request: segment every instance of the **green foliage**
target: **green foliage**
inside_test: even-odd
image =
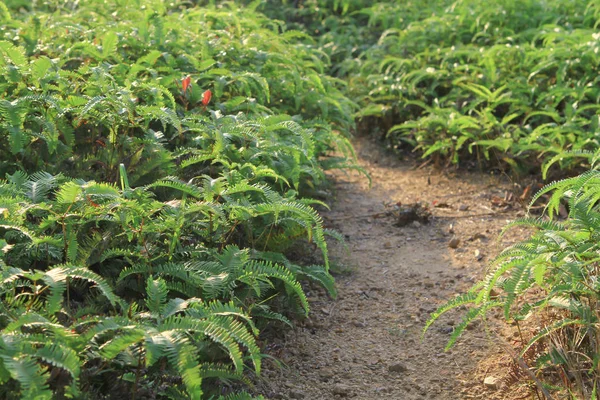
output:
[[[160,391],[169,375],[181,377],[181,388],[193,397],[201,395],[203,379],[230,379],[242,376],[249,360],[256,373],[260,372],[260,351],[256,343],[257,325],[264,318],[288,321],[274,309],[276,294],[294,298],[299,312],[308,312],[308,302],[297,277],[311,278],[333,290],[326,267],[292,265],[282,254],[254,252],[239,247],[234,243],[260,243],[261,247],[280,249],[287,229],[296,234],[303,231],[325,251],[326,247],[319,217],[308,207],[289,196],[285,198],[265,185],[251,184],[232,171],[233,184],[222,178],[218,185],[207,176],[203,181],[211,188],[169,179],[142,187],[118,189],[111,185],[39,173],[27,178],[15,173],[8,182],[0,183],[0,228],[2,232],[2,323],[0,357],[5,357],[4,382],[17,381],[20,389],[7,385],[6,389],[25,398],[36,395],[51,399],[53,392],[75,393],[98,384],[88,366],[93,365],[122,383],[120,390],[137,390],[141,385]],[[184,194],[182,199],[158,200],[156,190],[165,189]],[[54,382],[60,371],[68,373],[72,378]],[[52,337],[53,341],[40,340],[40,335]]]
[[[545,176],[553,168],[570,169],[589,165],[588,151],[594,153],[598,147],[598,93],[597,84],[598,44],[598,2],[586,0],[526,1],[498,0],[483,2],[471,0],[389,1],[366,2],[362,1],[307,0],[298,2],[271,0],[262,9],[269,15],[288,20],[290,26],[312,33],[320,49],[332,59],[331,74],[346,79],[348,96],[359,103],[360,109],[355,113],[361,129],[374,136],[384,136],[391,147],[397,149],[414,149],[440,163],[457,163],[468,160],[520,172],[543,167]]]
[[[594,7],[588,7],[588,1],[519,2],[508,0],[481,3],[464,0],[456,2],[444,10],[438,5],[434,6],[439,12],[410,24],[405,28],[385,31],[377,45],[366,51],[361,75],[369,87],[368,98],[382,107],[380,112],[364,116],[392,117],[396,126],[389,130],[387,137],[395,145],[406,141],[422,151],[424,156],[430,155],[456,163],[465,158],[476,156],[479,161],[517,169],[543,164],[545,174],[552,164],[558,163],[561,168],[576,168],[586,159],[575,155],[597,149],[596,131],[598,102],[595,81],[596,48]],[[424,107],[412,107],[414,101],[420,102]]]
[[[209,136],[217,140],[215,154],[229,141],[226,130],[235,127],[238,135],[253,135],[253,142],[265,133],[265,141],[282,135],[282,145],[301,144],[290,136],[302,135],[304,159],[288,153],[286,162],[300,162],[333,149],[348,150],[346,139],[332,128],[346,133],[351,126],[355,105],[341,93],[342,83],[323,74],[328,62],[327,57],[301,41],[304,36],[282,31],[284,27],[256,12],[227,4],[221,6],[191,7],[175,2],[166,7],[157,1],[143,2],[145,6],[127,6],[115,1],[100,3],[87,0],[71,9],[61,8],[50,15],[41,11],[12,18],[0,34],[0,67],[3,77],[0,81],[0,125],[7,134],[0,137],[0,175],[18,170],[51,172],[78,171],[78,177],[115,182],[121,162],[132,172],[132,184],[149,182],[177,168],[172,154],[181,146],[208,145],[207,141],[195,136]],[[212,90],[210,109],[203,102],[203,92]],[[184,89],[183,81],[187,76],[190,82]],[[214,138],[214,130],[220,130],[220,137]],[[243,116],[243,126],[236,126]]]
[[[0,2],[0,70],[0,178],[0,221],[0,398],[138,398],[147,392],[162,398],[252,399],[247,393],[234,391],[236,379],[246,383],[260,373],[262,357],[257,338],[262,328],[273,323],[290,324],[291,317],[308,314],[309,306],[299,279],[314,281],[335,296],[322,220],[313,206],[327,207],[322,201],[306,197],[318,193],[329,168],[358,168],[348,136],[357,105],[343,94],[344,82],[325,74],[331,59],[315,47],[308,37],[254,10],[230,3],[198,5],[183,1],[167,3],[157,0],[88,2]],[[290,261],[284,254],[299,241],[322,254],[322,266]]]
[[[590,171],[577,177],[553,183],[539,192],[536,198],[546,193],[552,193],[547,209],[550,220],[524,219],[511,224],[534,228],[536,232],[527,240],[509,247],[493,260],[485,278],[468,292],[453,299],[433,313],[425,329],[444,313],[456,308],[469,307],[462,323],[457,326],[448,345],[450,347],[474,318],[483,318],[492,309],[501,309],[507,321],[520,322],[534,317],[544,322],[523,344],[521,355],[528,354],[530,349],[535,348],[534,360],[541,378],[546,371],[560,369],[574,380],[570,390],[590,399],[590,393],[599,377],[597,366],[600,344],[598,340],[598,301],[599,250],[600,214],[600,171]],[[569,215],[565,221],[551,221],[561,201],[568,205]]]

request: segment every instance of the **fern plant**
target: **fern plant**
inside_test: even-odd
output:
[[[250,399],[251,395],[222,388],[236,381],[248,384],[260,371],[262,357],[256,339],[262,328],[275,323],[290,324],[294,316],[307,314],[309,307],[300,279],[315,281],[335,297],[335,289],[329,266],[326,236],[340,237],[324,228],[316,207],[327,207],[322,201],[310,198],[325,181],[327,168],[357,168],[348,135],[354,125],[352,115],[357,106],[344,92],[345,83],[325,73],[332,61],[310,37],[256,11],[259,4],[164,2],[155,0],[28,3],[12,0],[0,3],[0,71],[0,180],[0,220],[0,295],[3,300],[0,321],[0,398],[102,398],[108,396],[139,398],[149,391],[160,398]],[[289,249],[300,241],[320,252],[323,265],[302,265],[285,257]],[[349,13],[349,3],[335,8]]]
[[[346,94],[360,104],[354,116],[359,120],[359,129],[377,136],[385,136],[391,148],[416,149],[425,157],[434,157],[439,164],[475,160],[484,165],[493,165],[521,172],[557,164],[561,169],[580,169],[586,158],[573,156],[595,150],[598,144],[595,135],[598,92],[596,83],[597,41],[595,30],[598,15],[595,1],[556,1],[552,2],[497,0],[485,5],[469,0],[452,1],[438,0],[426,3],[380,1],[372,3],[312,0],[303,2],[271,1],[263,9],[268,15],[287,20],[290,26],[313,33],[313,39],[322,51],[335,60],[329,72],[346,80]]]
[[[547,206],[548,219],[525,218],[509,224],[505,230],[515,226],[525,226],[537,230],[530,238],[506,249],[492,261],[487,275],[468,292],[451,300],[433,313],[425,328],[426,331],[436,319],[452,309],[469,307],[462,322],[455,328],[447,347],[451,347],[468,325],[475,319],[484,318],[491,310],[498,309],[502,310],[507,321],[513,321],[519,326],[524,320],[533,319],[541,320],[543,326],[539,328],[529,338],[523,338],[521,354],[525,354],[533,345],[537,348],[535,359],[538,374],[542,379],[546,371],[558,369],[573,379],[565,382],[566,388],[586,398],[590,397],[599,376],[597,367],[600,353],[598,338],[598,260],[598,230],[600,222],[600,211],[598,202],[600,198],[600,172],[593,170],[576,177],[549,184],[534,196],[533,203],[546,193],[552,193]],[[562,202],[568,205],[569,215],[565,221],[552,220]]]
[[[171,397],[167,382],[176,382],[181,392],[198,399],[202,392],[212,394],[215,380],[246,379],[248,367],[260,373],[260,351],[256,344],[257,326],[264,326],[270,321],[289,323],[291,315],[308,313],[308,302],[298,279],[304,277],[325,285],[334,296],[333,282],[326,265],[302,267],[291,263],[280,253],[250,251],[229,243],[252,243],[260,248],[281,250],[297,235],[304,235],[320,246],[327,262],[325,235],[320,218],[308,205],[309,200],[295,200],[292,193],[284,197],[264,184],[251,184],[235,169],[218,179],[200,177],[201,186],[169,177],[135,189],[130,186],[126,168],[121,166],[121,187],[42,173],[31,175],[16,173],[0,184],[0,244],[3,256],[0,265],[4,275],[1,334],[5,338],[4,355],[19,362],[14,365],[8,362],[4,375],[5,387],[17,397],[40,396],[48,399],[58,393],[75,396],[82,391],[106,392],[105,380],[118,380],[118,389],[135,395],[143,386]],[[57,336],[52,348],[39,334]],[[30,371],[23,376],[17,371],[24,366]],[[101,379],[95,376],[95,369],[104,371]]]

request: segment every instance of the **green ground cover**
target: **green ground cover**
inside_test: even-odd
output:
[[[576,169],[593,158],[598,146],[598,62],[599,37],[596,28],[600,10],[598,2],[586,0],[519,1],[501,0],[486,2],[471,0],[445,1],[371,1],[300,1],[301,6],[295,12],[288,10],[272,15],[284,19],[284,13],[292,14],[292,25],[313,34],[321,48],[333,61],[330,74],[347,79],[349,97],[358,102],[361,108],[355,114],[362,130],[377,137],[385,136],[392,148],[417,149],[424,157],[432,156],[439,164],[452,163],[467,165],[468,161],[521,172],[555,169]],[[281,10],[280,2],[273,1],[265,10]]]
[[[200,7],[184,2],[136,1],[105,1],[24,3],[8,2],[1,8],[0,55],[0,155],[0,227],[2,316],[0,322],[0,398],[103,398],[107,395],[139,397],[148,392],[164,398],[216,398],[229,395],[233,383],[259,373],[262,355],[256,341],[260,330],[270,323],[289,324],[289,318],[309,311],[300,279],[314,280],[335,295],[324,237],[335,234],[324,229],[315,208],[326,168],[352,167],[351,147],[345,135],[352,124],[353,103],[341,94],[342,83],[323,74],[330,61],[300,32],[282,31],[282,24],[252,10],[231,4]],[[322,254],[322,265],[298,265],[286,259],[285,251],[297,241],[306,241]],[[232,394],[230,398],[250,398]]]
[[[132,400],[153,392],[160,398],[252,398],[237,389],[260,372],[262,355],[256,338],[270,324],[290,324],[290,320],[309,311],[301,280],[314,281],[335,296],[325,238],[339,236],[323,228],[319,213],[327,168],[356,168],[348,136],[353,130],[383,138],[392,149],[416,151],[442,165],[475,163],[518,173],[567,174],[597,165],[600,131],[598,73],[600,2],[579,0],[409,1],[316,0],[235,2],[138,0],[0,1],[0,298],[0,398],[101,398],[128,393]],[[561,225],[531,220],[524,222],[540,230],[531,240],[501,254],[484,282],[448,306],[473,305],[466,322],[502,306],[509,321],[556,311],[553,328],[540,330],[524,351],[541,344],[538,372],[559,368],[574,379],[570,390],[585,397],[594,394],[598,368],[597,259],[597,178],[594,172],[554,185],[550,216],[562,200],[571,216]],[[290,248],[302,240],[322,255],[318,266],[288,259]],[[553,335],[578,338],[562,354]],[[530,292],[544,294],[531,303]]]

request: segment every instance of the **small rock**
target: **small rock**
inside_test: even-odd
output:
[[[448,228],[448,233],[450,234],[454,234],[455,232],[454,228],[454,224],[450,224],[450,226]]]
[[[477,261],[481,261],[482,260],[484,256],[483,255],[480,251],[479,249],[476,249],[474,253],[475,257]]]
[[[388,367],[388,371],[391,372],[405,372],[407,371],[407,367],[403,364],[401,363],[398,363],[391,365]]]
[[[459,248],[458,247],[460,243],[460,239],[455,237],[454,237],[449,241],[448,246],[453,249]]]
[[[388,249],[392,247],[391,241],[390,243],[389,241],[384,243],[384,248]]]
[[[341,397],[346,397],[350,395],[351,389],[349,386],[342,384],[335,384],[332,389],[332,391],[334,395],[338,395]]]
[[[484,384],[486,387],[487,388],[493,390],[497,390],[499,387],[500,379],[496,377],[490,376],[489,376],[484,379]]]
[[[417,228],[421,227],[421,223],[417,221],[413,221],[412,224],[415,228]]]
[[[464,204],[460,204],[462,205],[459,205],[458,209],[459,211],[463,211],[463,212],[468,210],[469,208],[469,206]]]
[[[335,375],[333,371],[329,369],[323,369],[319,371],[319,376],[322,381],[327,381],[334,377],[334,375]]]
[[[299,391],[295,391],[295,390],[289,393],[290,398],[295,399],[302,399],[305,397],[303,393]]]
[[[445,334],[449,334],[453,333],[454,329],[455,328],[448,326],[450,327],[439,327],[438,330],[440,333]]]
[[[480,233],[476,233],[469,239],[472,240],[480,240],[487,239],[487,236],[484,234]]]

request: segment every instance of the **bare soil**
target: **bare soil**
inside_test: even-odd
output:
[[[308,288],[312,310],[309,318],[294,329],[270,339],[266,344],[267,352],[281,362],[265,359],[263,378],[256,389],[270,399],[505,399],[528,398],[528,389],[511,383],[511,361],[505,350],[514,342],[513,332],[494,320],[469,329],[455,347],[445,353],[444,348],[455,326],[460,323],[461,312],[444,315],[422,338],[422,330],[432,311],[456,294],[465,291],[484,274],[488,262],[504,247],[523,237],[524,232],[512,232],[498,241],[498,235],[508,221],[524,215],[524,209],[515,198],[524,190],[504,176],[460,171],[440,172],[428,167],[415,168],[415,161],[401,161],[367,140],[358,139],[355,144],[360,163],[371,175],[373,183],[370,189],[366,179],[358,173],[335,173],[332,177],[336,199],[331,211],[324,213],[325,224],[346,236],[346,245],[331,245],[339,293],[336,300],[328,298],[321,290]],[[427,205],[432,213],[429,223],[398,221],[401,208],[417,202]],[[484,384],[485,377],[498,379],[495,385]]]

